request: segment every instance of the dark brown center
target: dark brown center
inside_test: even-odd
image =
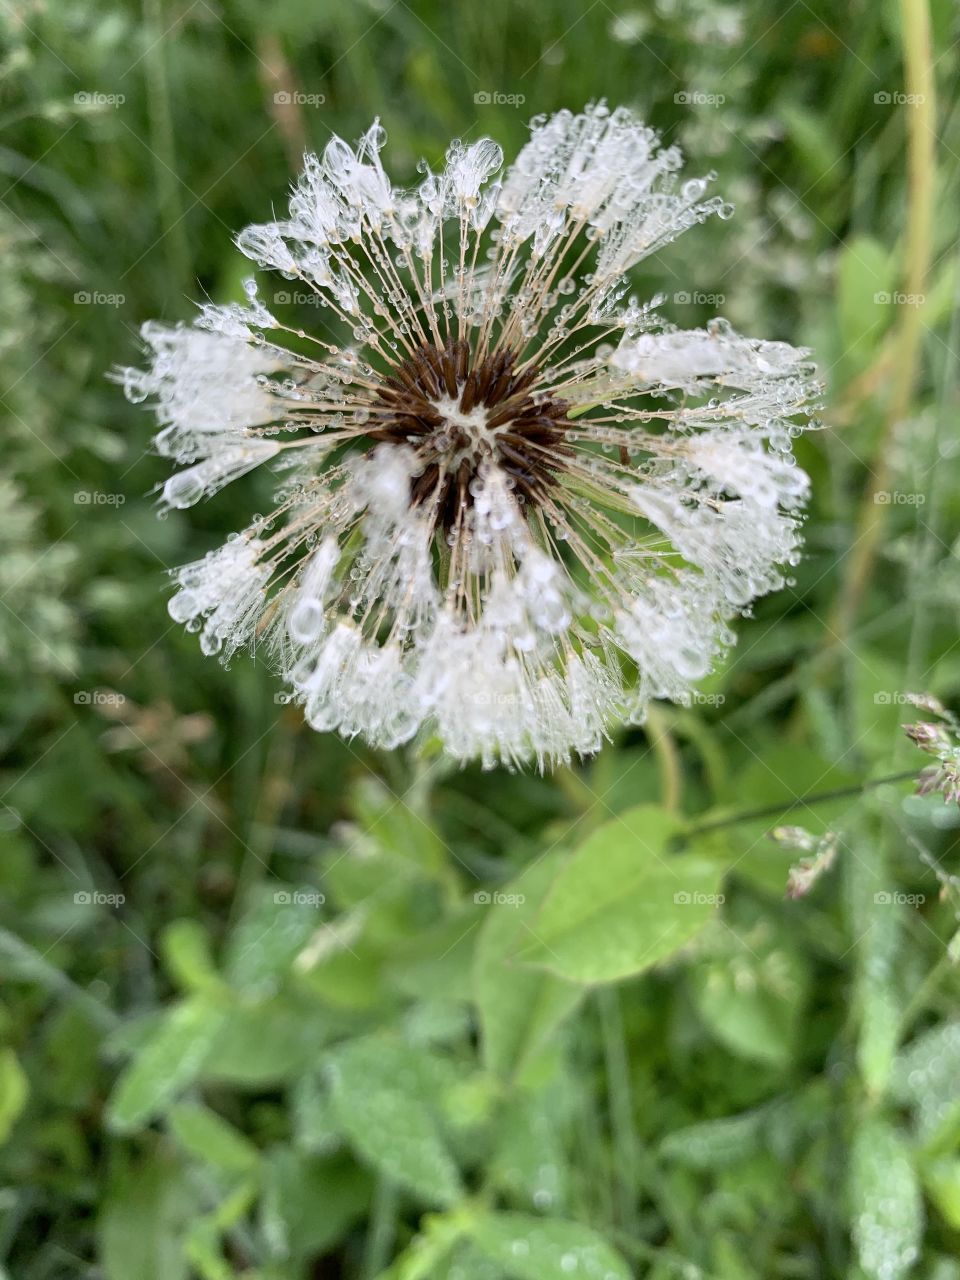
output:
[[[555,480],[571,450],[565,439],[569,426],[566,401],[531,394],[540,370],[532,365],[518,372],[516,350],[496,350],[472,368],[472,351],[465,341],[443,347],[422,346],[383,380],[366,434],[373,439],[413,447],[423,467],[412,483],[411,500],[418,504],[430,502],[437,525],[452,530],[473,501],[471,485],[483,461],[493,461],[514,480],[514,494],[523,502],[539,502]]]

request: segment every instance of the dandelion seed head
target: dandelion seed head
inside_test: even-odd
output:
[[[720,317],[702,329],[678,330],[629,293],[624,273],[692,226],[730,208],[708,192],[712,176],[681,180],[681,155],[625,109],[599,104],[534,120],[529,141],[507,170],[495,141],[453,142],[439,173],[424,165],[413,188],[394,187],[380,160],[386,134],[376,121],[353,148],[338,137],[306,161],[284,217],[245,229],[236,240],[243,253],[286,283],[269,310],[248,281],[245,303],[204,304],[193,326],[144,325],[148,367],[117,374],[131,400],[149,402],[159,418],[158,450],[182,466],[163,486],[162,504],[183,509],[266,463],[279,475],[275,509],[200,561],[177,571],[171,616],[199,633],[203,650],[226,657],[252,642],[273,655],[311,727],[389,747],[432,734],[455,760],[545,768],[597,750],[616,723],[641,721],[650,698],[685,699],[733,639],[730,623],[754,598],[783,584],[783,568],[799,556],[799,522],[808,482],[790,453],[799,416],[807,426],[819,392],[805,351],[740,336]],[[287,305],[294,286],[323,323],[304,327]]]

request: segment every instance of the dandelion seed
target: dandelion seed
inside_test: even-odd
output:
[[[502,153],[493,141],[451,144],[444,168],[408,191],[393,186],[379,161],[385,134],[376,123],[353,149],[337,137],[306,163],[284,219],[248,228],[237,239],[244,253],[314,299],[322,323],[307,332],[281,311],[291,295],[278,291],[272,313],[249,285],[246,305],[204,306],[193,327],[144,326],[151,367],[118,374],[132,400],[151,399],[161,423],[158,449],[186,466],[163,488],[167,506],[184,507],[268,461],[283,476],[275,510],[200,562],[180,570],[170,612],[224,658],[252,641],[268,645],[311,725],[388,747],[431,732],[457,760],[547,766],[596,751],[615,723],[641,720],[650,698],[684,698],[734,638],[727,623],[758,595],[783,585],[783,565],[796,562],[807,481],[790,454],[794,414],[808,419],[819,392],[805,351],[737,335],[722,318],[692,332],[675,329],[629,295],[623,274],[685,230],[730,207],[705,195],[708,180],[679,181],[680,156],[626,110],[599,105],[534,120],[530,140],[501,177]]]

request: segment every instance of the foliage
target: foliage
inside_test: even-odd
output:
[[[3,1182],[0,1266],[17,1279],[524,1280],[703,1277],[712,1280],[960,1280],[960,1045],[956,806],[910,792],[924,759],[898,730],[911,689],[960,704],[957,409],[958,161],[956,9],[931,5],[931,50],[925,50],[924,3],[770,6],[686,0],[631,6],[496,1],[472,8],[424,0],[37,3],[2,6],[0,282],[6,470],[0,513],[4,761],[0,783],[0,1172]],[[685,326],[721,312],[745,332],[814,347],[829,387],[825,429],[800,444],[815,494],[796,583],[756,607],[730,660],[689,707],[665,707],[578,768],[549,777],[453,770],[429,754],[380,755],[305,730],[263,664],[237,659],[226,673],[167,620],[164,569],[197,557],[237,523],[228,500],[156,522],[150,492],[166,470],[143,452],[151,428],[104,378],[113,362],[136,362],[136,327],[146,316],[188,317],[195,300],[239,298],[245,269],[228,236],[278,203],[302,149],[384,117],[395,174],[437,159],[450,136],[490,134],[515,151],[530,115],[601,96],[639,107],[717,178],[738,216],[685,236],[683,273],[703,294],[678,294],[676,248],[645,264],[635,286]],[[793,850],[766,833],[790,822],[808,833]],[[798,851],[830,847],[830,860],[797,868]]]

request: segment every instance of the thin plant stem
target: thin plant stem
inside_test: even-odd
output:
[[[695,825],[687,829],[683,834],[684,838],[737,825],[743,822],[781,815],[801,806],[808,807],[816,804],[857,795],[876,787],[916,778],[920,769],[914,769],[888,775],[861,783],[796,798],[750,810],[746,810],[728,817]]]
[[[889,491],[892,481],[891,447],[896,431],[909,412],[918,372],[923,331],[923,303],[933,251],[933,225],[936,181],[935,124],[936,113],[930,20],[927,0],[899,0],[905,80],[908,165],[907,182],[907,222],[905,236],[904,293],[921,301],[901,307],[897,338],[897,357],[893,364],[891,394],[883,433],[877,448],[877,460],[861,506],[858,525],[838,603],[834,629],[842,638],[852,629],[878,553],[889,504],[877,498]]]

